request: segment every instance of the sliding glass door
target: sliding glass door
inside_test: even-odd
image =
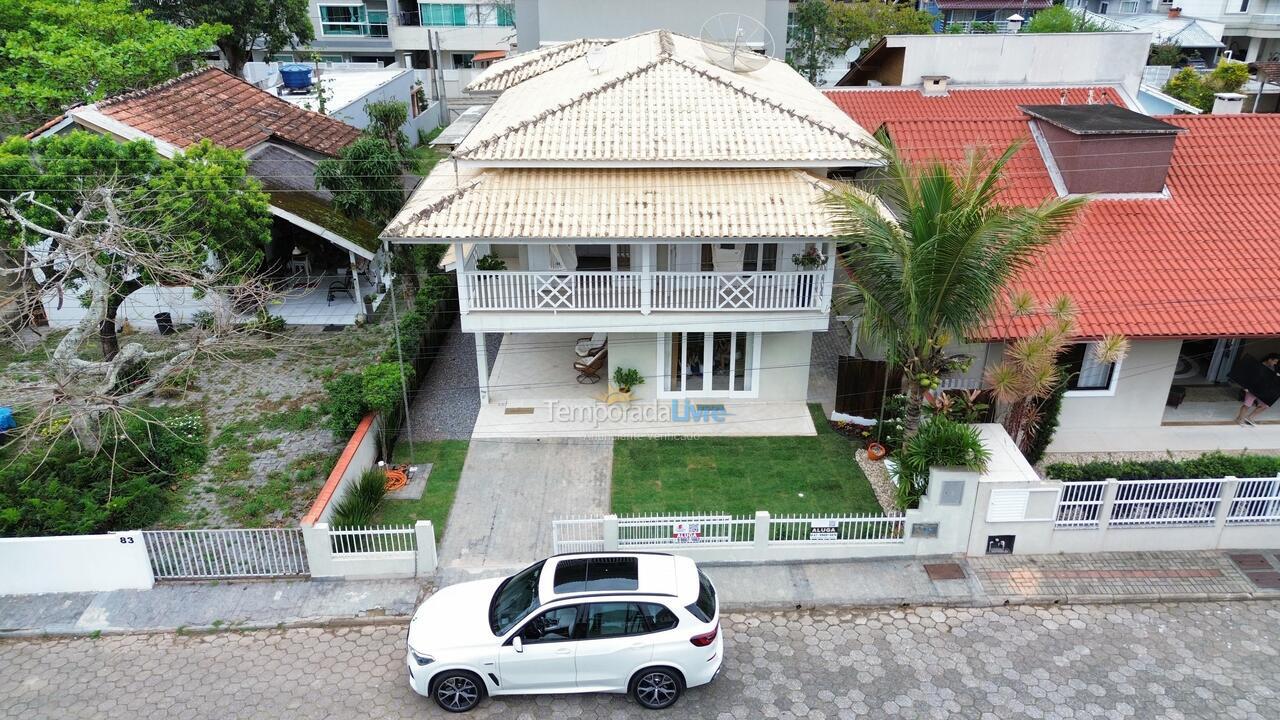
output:
[[[758,364],[760,336],[757,332],[719,332],[665,333],[660,344],[661,363],[664,370],[662,394],[668,397],[753,397],[758,395]]]

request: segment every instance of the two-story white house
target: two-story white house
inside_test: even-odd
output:
[[[418,189],[382,235],[393,243],[449,243],[458,281],[462,330],[475,335],[483,409],[475,433],[493,432],[545,422],[548,399],[585,408],[604,402],[611,375],[618,369],[636,369],[645,379],[634,390],[636,401],[660,408],[685,398],[761,419],[737,425],[743,434],[813,433],[805,402],[813,333],[828,330],[835,267],[832,226],[823,200],[831,185],[827,174],[880,164],[876,141],[783,62],[770,61],[755,70],[721,68],[696,39],[656,30],[611,43],[583,42],[545,48],[497,63],[473,84],[502,91],[492,107]],[[505,334],[492,369],[485,352],[484,333]]]

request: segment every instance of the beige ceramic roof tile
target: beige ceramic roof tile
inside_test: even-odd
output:
[[[831,187],[829,182],[802,171],[790,169],[491,169],[454,172],[452,163],[441,163],[423,182],[382,235],[396,239],[574,239],[751,238],[823,238],[835,234],[822,199]]]
[[[560,44],[547,46],[513,56],[492,64],[466,86],[465,91],[473,93],[493,93],[503,91],[517,84],[584,55],[593,47],[601,47],[611,44],[613,40],[578,39]]]
[[[767,163],[806,162],[840,164],[871,164],[878,160],[874,138],[784,63],[775,61],[754,72],[732,72],[710,63],[697,40],[656,30],[607,45],[603,66],[594,72],[580,56],[507,89],[454,152],[456,159],[480,162],[611,162]]]

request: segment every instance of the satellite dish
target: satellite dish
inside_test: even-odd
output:
[[[713,64],[734,72],[751,72],[761,69],[770,62],[774,47],[772,35],[760,22],[751,17],[736,13],[721,13],[711,17],[703,24],[699,37],[704,53]]]
[[[600,46],[593,46],[586,52],[585,57],[588,68],[594,73],[598,73],[603,68],[606,58],[606,52],[604,48]]]
[[[862,53],[862,48],[856,45],[849,48],[844,54],[844,58],[850,63],[856,62]]]

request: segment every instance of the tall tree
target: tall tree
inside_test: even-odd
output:
[[[811,83],[817,83],[821,74],[835,53],[831,38],[833,26],[832,5],[828,0],[803,0],[794,7],[792,28],[788,36],[787,62]]]
[[[855,46],[866,47],[874,44],[886,35],[897,34],[932,34],[936,17],[929,12],[918,10],[912,5],[876,0],[856,0],[852,2],[837,2],[831,6],[831,25],[830,36],[834,52],[841,53]]]
[[[875,197],[849,189],[835,192],[827,199],[841,240],[850,247],[844,258],[851,275],[849,311],[861,314],[863,335],[884,347],[889,363],[903,367],[903,391],[907,397],[903,431],[911,437],[919,426],[923,391],[934,386],[955,360],[945,353],[949,343],[962,341],[992,316],[993,308],[1010,279],[1029,266],[1037,253],[1067,230],[1086,201],[1082,198],[1052,198],[1033,208],[1002,205],[997,199],[1002,173],[1019,147],[1016,143],[994,158],[985,153],[969,151],[963,163],[954,166],[939,162],[911,164],[888,144],[887,164],[874,189],[889,207],[890,217]]]
[[[91,102],[113,94],[148,86],[175,76],[199,60],[225,28],[197,23],[185,29],[154,19],[149,13],[133,11],[128,0],[5,0],[0,3],[0,137],[31,130],[75,103]]]
[[[87,303],[87,313],[56,345],[37,389],[44,399],[32,408],[36,418],[23,429],[28,440],[42,428],[66,427],[83,446],[95,451],[102,446],[103,432],[140,416],[137,404],[205,352],[219,348],[255,329],[234,322],[239,306],[263,306],[270,298],[270,290],[255,279],[272,223],[266,196],[247,172],[241,153],[202,142],[171,159],[159,157],[148,141],[121,143],[90,133],[77,132],[32,143],[16,137],[0,145],[0,171],[10,178],[10,187],[0,192],[0,239],[28,250],[20,267],[0,270],[7,274],[44,270],[46,292],[80,295]],[[210,321],[161,344],[131,342],[116,350],[114,313],[131,288],[150,283],[191,287],[196,297],[207,298],[216,311]],[[95,336],[101,336],[103,353],[85,352]]]
[[[219,24],[224,30],[216,37],[216,45],[226,59],[230,73],[240,75],[254,48],[260,46],[270,54],[286,48],[307,44],[314,39],[314,27],[309,17],[308,0],[133,0],[137,6],[151,10],[157,17],[185,27],[195,27],[204,24]]]
[[[101,334],[102,355],[109,361],[118,353],[116,312],[127,295],[149,283],[172,283],[200,273],[212,258],[228,277],[247,276],[257,271],[270,237],[271,219],[268,200],[255,179],[247,175],[247,163],[238,152],[202,142],[169,160],[159,155],[148,141],[120,143],[104,136],[78,131],[32,142],[14,136],[0,145],[0,174],[9,179],[0,196],[9,213],[0,213],[0,244],[21,250],[38,248],[38,256],[47,258],[45,274],[55,289],[68,295],[88,284],[92,302],[102,304],[95,331]],[[59,244],[69,242],[63,227],[88,203],[94,206],[83,227],[94,228],[108,213],[104,192],[108,192],[110,203],[122,226],[129,228],[113,251],[106,249],[96,258],[71,257]],[[152,252],[164,260],[141,266],[128,252]]]

